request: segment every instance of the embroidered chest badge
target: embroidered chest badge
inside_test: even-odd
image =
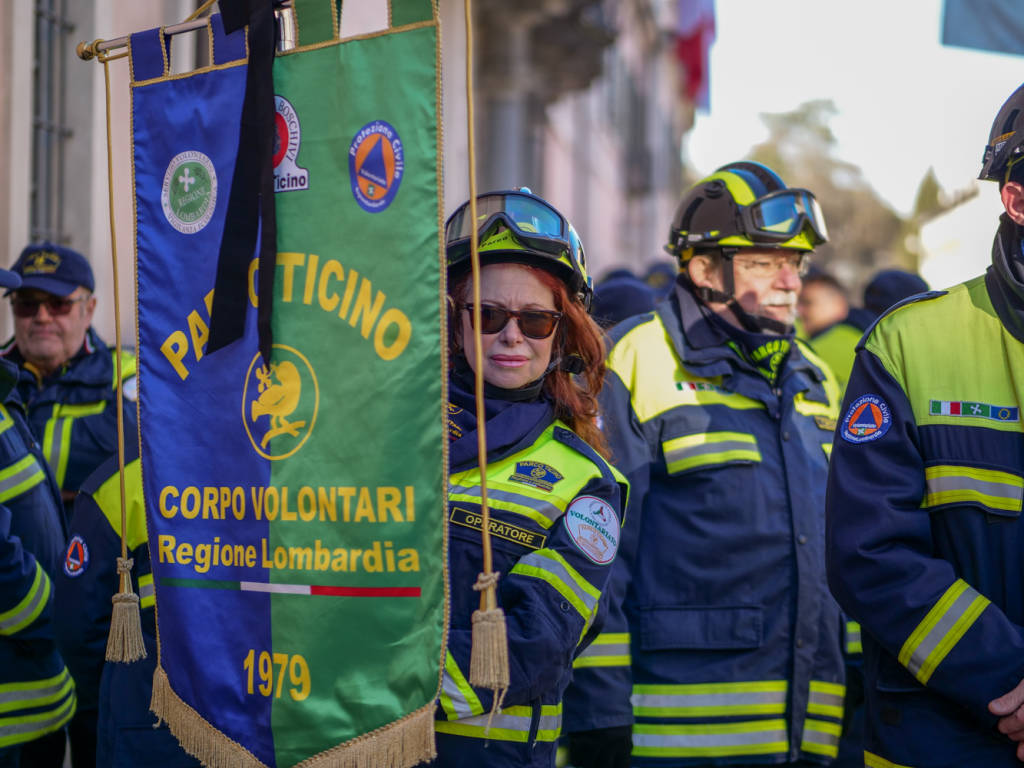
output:
[[[1019,422],[1019,407],[999,406],[980,402],[962,401],[930,400],[928,412],[932,415],[941,415],[982,418],[1006,422]]]
[[[855,443],[869,442],[883,437],[889,430],[892,424],[891,410],[886,402],[879,396],[872,394],[866,394],[856,399],[849,407],[843,419],[840,430],[841,437],[848,442]]]
[[[554,485],[563,479],[563,475],[549,465],[541,462],[531,461],[521,461],[516,463],[515,471],[508,479],[513,482],[529,485],[547,492],[552,491]]]

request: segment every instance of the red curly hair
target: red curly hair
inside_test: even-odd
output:
[[[576,434],[607,459],[611,455],[608,446],[596,423],[599,410],[597,397],[604,383],[606,350],[603,333],[580,302],[569,298],[566,284],[554,274],[542,268],[519,263],[522,268],[531,272],[552,292],[556,310],[562,313],[552,354],[553,358],[575,356],[582,360],[584,370],[574,375],[557,368],[548,374],[544,381],[543,390],[554,402],[555,416],[569,426]],[[464,307],[471,276],[467,274],[456,281],[449,291],[459,310]],[[461,350],[454,321],[452,331],[449,335],[450,358]]]

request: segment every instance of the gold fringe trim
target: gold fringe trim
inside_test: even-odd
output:
[[[436,758],[434,727],[435,706],[433,702],[394,722],[302,761],[294,768],[408,768]],[[268,768],[250,752],[212,726],[174,692],[162,667],[158,666],[154,673],[151,709],[160,719],[166,722],[184,750],[210,768]]]
[[[117,569],[120,575],[120,591],[112,597],[113,608],[105,655],[106,661],[125,663],[132,662],[147,657],[141,628],[139,596],[133,592],[130,574],[134,559],[123,557],[117,557]]]
[[[301,762],[294,768],[408,768],[434,759],[436,755],[434,732],[435,704],[432,702],[426,706],[392,723]]]
[[[159,665],[154,672],[152,697],[150,707],[159,719],[167,723],[171,732],[185,751],[209,768],[268,768],[246,749],[216,729],[174,692],[165,671]]]

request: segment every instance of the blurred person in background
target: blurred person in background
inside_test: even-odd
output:
[[[601,327],[606,329],[629,317],[651,311],[656,303],[656,295],[646,283],[626,270],[617,270],[614,274],[602,280],[595,288],[592,311],[593,318]]]
[[[885,269],[876,273],[865,287],[864,294],[864,308],[876,319],[897,303],[911,296],[928,291],[929,287],[923,278],[915,273],[898,269]]]
[[[788,765],[826,765],[838,754],[845,688],[840,613],[825,581],[823,510],[828,458],[838,406],[839,386],[827,367],[794,333],[797,297],[810,252],[828,237],[818,205],[809,191],[787,187],[771,169],[752,162],[728,164],[687,190],[677,209],[666,248],[682,267],[670,295],[653,312],[621,322],[612,330],[607,379],[601,394],[603,427],[616,464],[630,482],[630,499],[603,632],[574,664],[574,680],[566,698],[571,763],[579,768]],[[628,738],[632,744],[630,760],[612,761]]]
[[[939,768],[1019,766],[1024,757],[1024,523],[1020,518],[1024,493],[1024,389],[1024,161],[1024,89],[1022,85],[1004,102],[992,125],[979,178],[998,182],[1003,206],[986,274],[943,291],[925,292],[886,311],[861,342],[849,381],[833,451],[827,499],[827,558],[830,587],[845,610],[863,626],[866,713],[866,766],[912,765]]]
[[[650,265],[643,277],[644,282],[650,287],[659,301],[667,296],[673,290],[678,272],[678,266],[672,263],[663,261],[656,261]]]
[[[828,273],[812,268],[803,281],[797,306],[804,330],[815,351],[829,366],[838,379],[841,387],[845,387],[854,358],[854,351],[857,343],[874,318],[872,314],[862,309],[851,306],[844,289],[837,279]]]

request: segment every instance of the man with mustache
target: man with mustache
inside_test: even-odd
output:
[[[572,762],[575,767],[826,764],[836,757],[843,713],[844,686],[839,609],[827,590],[824,557],[824,495],[839,389],[833,374],[794,333],[796,302],[810,252],[828,237],[820,210],[811,192],[787,187],[771,169],[750,161],[725,165],[686,192],[675,215],[666,249],[677,257],[681,268],[673,290],[654,312],[628,319],[612,330],[607,381],[601,395],[603,427],[617,465],[630,480],[631,491],[603,634],[577,659],[565,713]]]

